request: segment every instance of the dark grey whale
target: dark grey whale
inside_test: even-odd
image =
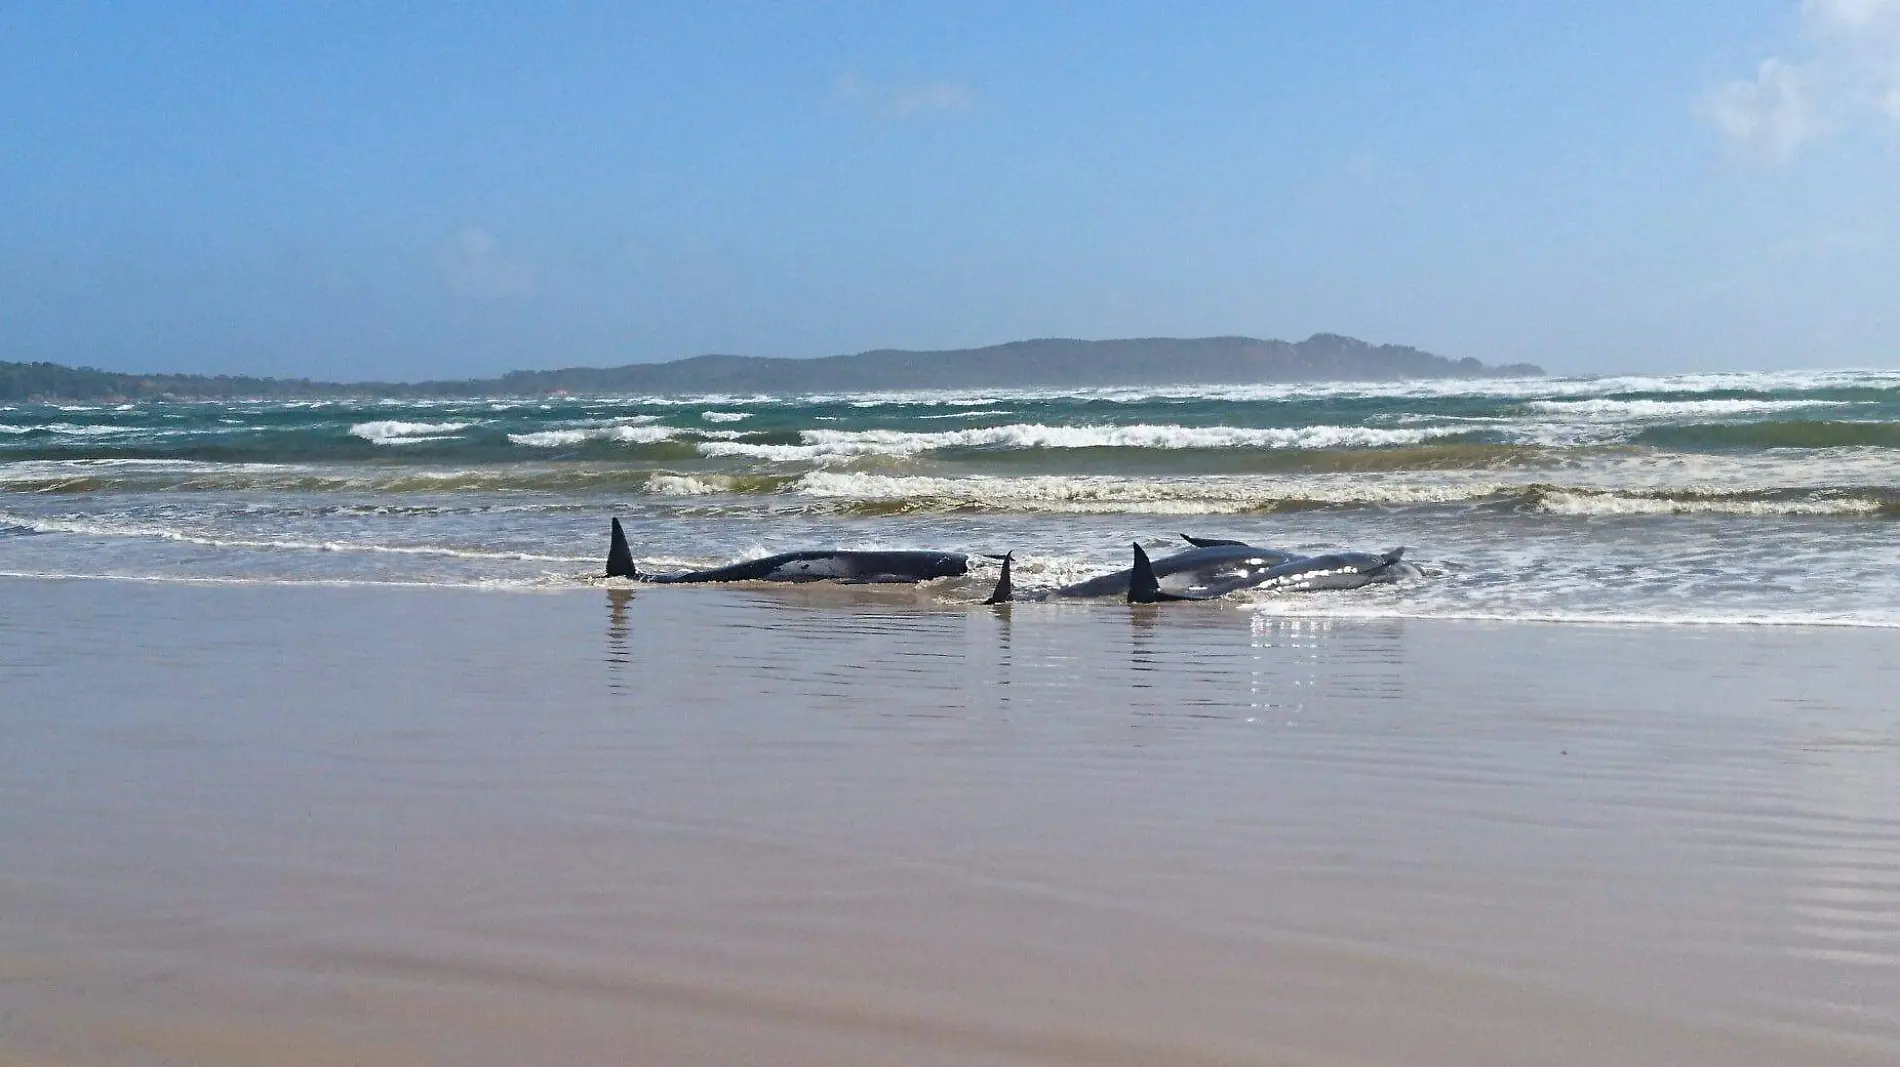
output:
[[[1127,598],[1130,603],[1153,603],[1171,601],[1213,599],[1241,589],[1260,588],[1307,591],[1350,589],[1420,576],[1419,568],[1403,561],[1403,547],[1383,554],[1351,552],[1296,558],[1269,565],[1262,560],[1240,560],[1217,572],[1195,572],[1187,584],[1175,586],[1179,591],[1162,589],[1158,571],[1138,542],[1133,545],[1133,564]]]
[[[1161,576],[1188,575],[1187,583],[1207,581],[1268,568],[1302,558],[1285,550],[1252,546],[1240,541],[1198,537],[1182,534],[1182,538],[1195,547],[1154,562],[1150,567]],[[1026,599],[1091,598],[1127,595],[1134,571],[1130,569],[1103,575],[1056,589],[1033,593]],[[1010,571],[1010,557],[1003,557],[1004,566],[994,591],[984,604],[1008,603],[1016,599]]]
[[[854,584],[918,582],[968,574],[968,557],[962,554],[927,551],[880,551],[814,550],[790,552],[716,568],[673,574],[646,574],[638,571],[618,518],[612,520],[606,578],[619,577],[660,584],[748,581],[807,582],[833,580]]]
[[[1297,554],[1282,549],[1253,546],[1238,541],[1181,536],[1195,547],[1151,562],[1152,569],[1158,578],[1186,575],[1185,583],[1204,583],[1223,576],[1242,574],[1273,567],[1303,558]],[[1133,569],[1106,574],[1054,590],[1049,596],[1059,598],[1082,598],[1125,595],[1129,592]]]

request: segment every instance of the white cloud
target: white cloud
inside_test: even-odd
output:
[[[1707,92],[1699,109],[1742,154],[1770,162],[1786,162],[1805,145],[1844,129],[1871,128],[1900,132],[1900,0],[1806,0],[1802,7],[1802,29],[1789,57],[1772,57],[1763,62],[1753,79],[1736,80]]]
[[[481,227],[465,226],[446,244],[441,259],[443,278],[450,289],[468,296],[488,298],[510,298],[526,296],[535,289],[535,272],[531,266],[505,252],[493,234]]]
[[[1797,66],[1772,58],[1763,62],[1755,79],[1735,81],[1711,91],[1703,103],[1703,112],[1737,148],[1774,162],[1787,161],[1804,143],[1829,133],[1829,121],[1822,115],[1809,73]]]
[[[854,73],[845,73],[834,82],[833,98],[837,101],[862,108],[881,118],[903,119],[964,112],[975,103],[975,94],[968,86],[953,82],[908,84],[882,87],[871,83]]]

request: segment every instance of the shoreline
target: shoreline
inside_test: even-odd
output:
[[[1477,626],[1408,620],[1287,619],[1222,611],[994,610],[812,588],[594,591],[599,598],[482,596],[478,591],[9,582],[0,633],[0,754],[13,753],[0,792],[0,1064],[413,1064],[712,1062],[968,1064],[1332,1063],[1482,1066],[1530,1062],[1887,1063],[1900,1052],[1900,790],[1888,772],[1900,742],[1886,699],[1900,672],[1879,630]]]
[[[1072,611],[1088,609],[1203,613],[1209,617],[1222,610],[1264,619],[1338,623],[1408,622],[1425,624],[1516,625],[1613,629],[1870,630],[1900,630],[1900,619],[1860,620],[1822,617],[1726,618],[1711,616],[1662,617],[1647,615],[1528,614],[1325,611],[1282,610],[1295,602],[1287,599],[1228,599],[1166,606],[1128,605],[1116,597],[1054,601],[1020,600],[1007,606],[988,605],[977,599],[932,597],[930,583],[904,587],[839,586],[831,583],[715,583],[670,587],[665,583],[614,584],[598,579],[549,580],[538,583],[500,579],[463,582],[341,578],[314,579],[102,574],[53,574],[0,571],[0,582],[84,583],[88,582],[240,588],[429,590],[447,592],[545,596],[668,590],[664,595],[752,594],[763,597],[818,591],[836,607],[847,608],[853,598],[868,608],[912,599],[928,610],[973,610]],[[1294,597],[1352,598],[1356,591],[1293,594]]]

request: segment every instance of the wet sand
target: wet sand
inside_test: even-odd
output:
[[[1892,1064],[1900,1052],[1900,633],[1865,629],[1669,628],[1265,619],[1210,605],[949,607],[907,590],[652,589],[555,594],[0,580],[0,1065],[685,1064]]]

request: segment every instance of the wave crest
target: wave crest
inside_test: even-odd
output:
[[[703,455],[752,457],[781,462],[813,461],[864,456],[901,456],[953,449],[1065,449],[1110,448],[1179,450],[1192,449],[1283,449],[1306,450],[1407,445],[1464,432],[1458,429],[1401,429],[1323,425],[1300,427],[1252,428],[1223,426],[1203,427],[1152,424],[1056,426],[1041,424],[1017,424],[940,432],[919,432],[875,429],[858,431],[808,430],[799,432],[800,445],[712,441],[698,446]]]
[[[349,428],[349,434],[380,446],[396,445],[444,439],[475,424],[468,422],[413,422],[390,420],[357,423]]]

